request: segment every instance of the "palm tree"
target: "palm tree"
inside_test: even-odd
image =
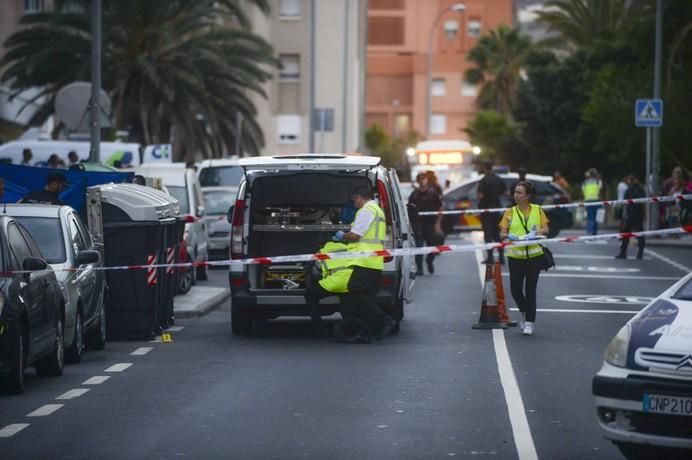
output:
[[[238,112],[243,116],[242,143],[250,153],[257,154],[264,142],[262,131],[255,118],[256,110],[249,96],[252,91],[263,95],[262,83],[270,78],[269,66],[278,65],[271,46],[249,30],[250,22],[240,0],[114,0],[103,3],[103,87],[112,98],[115,126],[128,128],[138,139],[147,144],[174,140],[179,158],[200,152],[205,156],[218,156],[224,151],[230,151],[238,134],[236,119]],[[34,116],[33,123],[40,123],[52,114],[55,95],[60,88],[72,81],[90,79],[90,51],[91,47],[90,0],[59,1],[55,12],[23,16],[23,27],[6,41],[7,52],[0,66],[6,68],[1,80],[9,83],[15,94],[33,87],[41,88],[35,99],[42,107]],[[265,14],[269,9],[268,0],[252,0]]]
[[[490,34],[482,37],[470,51],[467,59],[476,66],[465,70],[464,79],[471,84],[483,84],[477,100],[479,107],[483,109],[490,109],[505,113],[510,113],[513,105],[519,79],[528,54],[532,47],[530,40],[519,32],[518,28],[509,28],[501,25],[497,30],[493,30]]]
[[[649,0],[553,0],[546,3],[543,11],[538,13],[538,21],[544,23],[554,35],[545,40],[544,44],[552,47],[569,51],[573,51],[578,48],[592,48],[599,45],[616,45],[622,40],[627,39],[633,30],[646,21],[650,21],[654,10],[655,1]]]

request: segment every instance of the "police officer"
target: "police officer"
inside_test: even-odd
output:
[[[378,307],[376,299],[384,263],[383,256],[372,256],[352,259],[353,272],[348,284],[348,289],[353,305],[357,306],[362,323],[360,334],[356,337],[356,341],[369,342],[371,338],[380,340],[393,331],[395,325],[394,321]],[[353,193],[353,201],[358,209],[350,231],[346,233],[340,231],[335,234],[334,238],[339,241],[349,241],[349,251],[356,252],[370,252],[384,249],[384,241],[386,230],[386,222],[384,212],[374,200],[372,191],[366,187],[359,187]]]
[[[592,168],[587,171],[585,180],[582,184],[582,197],[584,202],[594,202],[599,200],[601,196],[601,181],[598,176],[598,171],[594,168]],[[599,206],[590,206],[586,208],[586,233],[589,235],[596,235],[598,230],[598,225],[596,217]]]
[[[63,173],[55,172],[50,172],[47,177],[44,190],[31,192],[21,199],[19,203],[37,203],[63,205],[66,204],[57,198],[63,191],[65,186],[69,185]]]

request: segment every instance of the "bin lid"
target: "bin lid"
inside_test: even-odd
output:
[[[100,192],[102,203],[108,203],[122,210],[134,221],[159,221],[178,217],[180,214],[178,201],[170,195],[150,187],[127,183],[117,184],[111,183],[88,188],[91,190],[96,189]]]

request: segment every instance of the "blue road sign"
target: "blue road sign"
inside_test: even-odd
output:
[[[663,123],[663,101],[660,99],[637,99],[635,105],[635,125],[638,127],[661,127]]]

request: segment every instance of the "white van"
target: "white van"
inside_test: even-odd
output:
[[[206,159],[201,162],[198,167],[198,174],[200,183],[202,187],[232,187],[237,189],[244,175],[243,169],[240,165],[238,159]]]
[[[195,262],[206,262],[208,258],[208,243],[207,224],[202,218],[205,214],[203,196],[196,172],[192,169],[186,167],[184,163],[173,163],[169,164],[145,164],[135,169],[135,173],[150,178],[160,178],[164,190],[179,201],[180,211],[186,220],[184,237],[191,260]],[[198,280],[207,280],[207,267],[197,267],[193,276],[193,284]]]
[[[90,143],[86,141],[61,141],[17,140],[0,145],[0,163],[21,164],[23,158],[22,153],[25,148],[31,149],[33,157],[30,163],[31,166],[46,166],[48,159],[52,154],[57,154],[68,166],[68,152],[75,151],[81,161],[89,160]],[[100,159],[101,163],[111,166],[123,168],[129,168],[139,166],[141,162],[141,145],[137,143],[107,142],[100,142]]]

